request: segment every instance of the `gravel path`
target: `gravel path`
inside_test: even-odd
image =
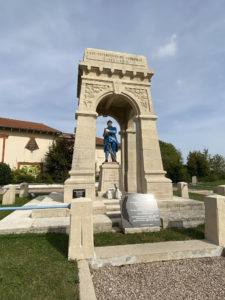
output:
[[[190,259],[173,261],[146,263],[129,265],[118,267],[107,266],[96,270],[92,270],[93,281],[95,288],[96,296],[98,300],[118,300],[122,299],[131,300],[135,299],[142,300],[148,300],[152,299],[157,300],[191,300],[204,300],[208,299],[212,300],[221,299],[225,299],[225,257],[216,257],[214,258],[208,258]]]

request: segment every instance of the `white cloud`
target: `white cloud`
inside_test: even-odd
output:
[[[153,58],[157,58],[162,59],[170,57],[174,57],[176,55],[177,51],[177,38],[176,34],[173,34],[170,38],[169,42],[168,43],[164,45],[159,47],[155,54],[153,54]]]
[[[178,86],[182,86],[184,83],[184,81],[180,79],[179,78],[176,82],[177,87]]]

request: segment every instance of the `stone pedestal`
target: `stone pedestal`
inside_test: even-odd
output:
[[[210,241],[220,246],[224,246],[225,244],[225,197],[220,195],[211,195],[213,196],[209,196],[205,197],[205,238]]]
[[[114,162],[110,162],[108,163],[103,163],[100,167],[99,186],[98,192],[99,196],[101,196],[105,195],[106,191],[109,189],[114,188],[114,184],[117,184],[119,187],[119,189],[122,189],[122,185],[121,178],[122,177],[121,172],[121,167],[118,163]]]

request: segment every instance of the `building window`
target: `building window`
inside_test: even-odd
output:
[[[30,137],[30,139],[25,147],[27,149],[31,151],[32,152],[35,150],[39,149],[39,148],[36,141],[34,137]]]
[[[43,163],[40,163],[36,162],[38,163],[23,162],[19,162],[18,165],[18,169],[21,169],[22,170],[27,174],[34,176],[36,178],[39,174],[39,173],[43,172]]]

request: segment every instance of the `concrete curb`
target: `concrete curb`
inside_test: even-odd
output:
[[[80,296],[80,300],[97,300],[96,297],[91,275],[88,263],[88,261],[84,260],[80,260],[78,261],[79,277],[79,284]]]
[[[153,243],[139,244],[134,244],[115,246],[95,247],[95,257],[89,261],[91,268],[98,268],[103,266],[109,264],[113,266],[119,266],[129,264],[144,263],[158,261],[176,260],[183,259],[193,258],[208,257],[221,256],[223,253],[223,246],[218,246],[206,240],[188,240],[186,241],[173,241]]]

